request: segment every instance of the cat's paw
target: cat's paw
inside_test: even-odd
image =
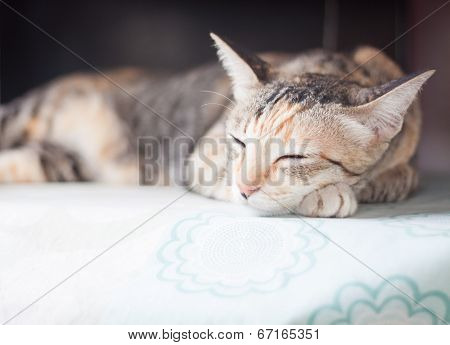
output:
[[[305,216],[316,217],[336,217],[341,218],[351,216],[356,212],[358,204],[357,200],[351,188],[347,184],[341,183],[327,185],[321,189],[316,190],[305,196],[297,209],[297,213]]]

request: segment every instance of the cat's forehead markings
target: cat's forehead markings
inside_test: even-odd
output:
[[[261,135],[279,135],[284,129],[285,133],[284,138],[291,133],[294,125],[295,116],[307,108],[300,104],[295,104],[288,102],[280,103],[267,115],[267,119],[263,123],[259,131]]]
[[[296,77],[292,82],[286,82],[280,81],[273,84],[269,84],[260,96],[261,105],[256,115],[260,115],[271,108],[277,102],[282,99],[287,100],[292,103],[311,104],[328,104],[333,103],[340,104],[344,106],[355,105],[356,100],[352,98],[355,89],[359,88],[361,85],[354,81],[340,80],[336,77],[332,76],[312,73],[306,73]]]
[[[256,117],[260,117],[264,114],[270,112],[277,103],[281,100],[286,100],[292,97],[288,96],[295,92],[295,87],[292,85],[285,85],[281,83],[273,85],[266,90],[260,97],[259,102],[261,104],[256,111],[255,114]]]
[[[259,128],[262,126],[261,122],[259,122],[257,117],[250,116],[247,120],[248,124],[248,126],[247,126],[252,133],[254,133],[258,132]]]
[[[252,118],[247,116],[245,122],[244,120],[244,124],[243,133],[247,133],[247,130],[249,126],[250,122],[252,119]]]
[[[276,135],[280,134],[284,129],[289,129],[284,133],[283,137],[288,140],[293,131],[289,127],[293,125],[294,116],[318,104],[325,105],[323,104],[335,103],[345,105],[349,104],[348,95],[344,88],[351,85],[336,83],[336,79],[320,75],[310,74],[306,74],[296,78],[295,83],[282,81],[267,85],[256,98],[256,108],[251,109],[251,114],[245,117],[243,128],[244,133],[250,131],[261,136],[266,135],[271,131]]]

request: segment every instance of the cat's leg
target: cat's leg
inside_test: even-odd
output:
[[[391,202],[403,200],[412,192],[417,188],[418,182],[418,175],[414,168],[407,164],[402,164],[384,172],[367,182],[367,184],[357,192],[357,199],[361,202],[367,203],[384,202]]]
[[[11,149],[0,152],[0,183],[14,183],[43,182],[47,181],[45,174],[42,168],[38,153],[33,149],[29,147],[21,147],[19,148]]]
[[[89,175],[84,169],[78,156],[58,145],[42,142],[37,142],[14,148],[5,150],[0,152],[0,183],[26,183],[56,181],[83,181],[89,179]]]
[[[312,192],[304,197],[295,211],[299,214],[307,216],[320,217],[345,217],[350,216],[355,213],[359,202],[392,202],[405,199],[410,193],[416,189],[418,182],[418,177],[416,171],[408,164],[401,164],[379,175],[365,184],[364,188],[355,188],[356,192],[348,185],[343,183],[331,184]]]
[[[356,197],[350,186],[343,183],[337,183],[335,184],[330,184],[320,189],[314,191],[304,197],[295,211],[297,213],[305,216],[316,217],[339,217],[339,218],[351,216],[356,212],[358,204]]]
[[[80,155],[60,145],[40,142],[38,143],[31,143],[15,148],[0,151],[0,183],[21,183],[54,182],[97,181],[116,184],[139,184],[139,171],[137,162],[133,159],[119,159],[99,161],[97,165],[87,164],[86,160],[82,159]]]

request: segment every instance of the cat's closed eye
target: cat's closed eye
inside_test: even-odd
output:
[[[247,147],[246,146],[245,143],[235,137],[236,136],[230,135],[234,140],[234,141],[238,144],[243,148]]]
[[[301,155],[292,154],[290,155],[284,155],[279,157],[275,160],[275,164],[276,163],[281,160],[288,159],[302,159],[306,158],[305,156]]]

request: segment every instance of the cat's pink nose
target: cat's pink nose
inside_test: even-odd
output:
[[[240,191],[242,196],[246,199],[252,194],[257,191],[262,187],[260,186],[249,186],[241,184],[238,184],[238,187]]]

